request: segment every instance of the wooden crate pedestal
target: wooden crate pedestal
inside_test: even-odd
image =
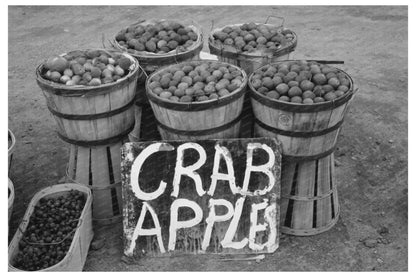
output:
[[[120,170],[121,162],[121,156],[120,149],[126,138],[118,142],[107,145],[85,147],[76,145],[70,145],[70,155],[67,173],[69,178],[77,182],[91,187],[93,195],[93,221],[98,225],[105,225],[120,222],[122,218],[121,180],[121,174]]]
[[[337,190],[334,175],[334,160],[333,153],[327,156],[319,159],[306,161],[292,161],[282,158],[281,201],[281,229],[283,233],[302,236],[313,235],[323,232],[331,228],[337,222],[340,211]]]

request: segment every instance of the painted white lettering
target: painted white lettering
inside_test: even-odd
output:
[[[161,195],[165,191],[167,183],[163,181],[160,182],[158,189],[152,192],[148,193],[141,190],[139,182],[139,175],[144,162],[152,154],[161,151],[171,151],[175,149],[172,145],[165,143],[153,143],[145,148],[137,157],[134,161],[131,168],[130,181],[132,190],[136,197],[140,199],[145,201],[149,201],[155,199]]]
[[[222,241],[221,240],[221,245],[225,248],[229,248],[240,249],[244,248],[247,244],[249,239],[245,238],[243,239],[239,242],[234,242],[232,241],[235,235],[238,225],[242,213],[243,205],[245,200],[245,196],[240,198],[236,201],[234,212],[234,215],[230,223],[230,225]]]
[[[179,184],[181,180],[181,176],[185,175],[193,179],[195,183],[196,190],[199,196],[205,195],[205,191],[203,189],[202,182],[201,178],[199,174],[194,171],[198,169],[205,163],[206,159],[206,153],[203,147],[196,143],[188,142],[190,143],[185,143],[181,145],[177,148],[177,157],[173,182],[173,190],[170,196],[178,197],[179,191]],[[199,159],[195,164],[187,166],[188,167],[183,167],[183,161],[184,153],[186,149],[192,149],[196,150],[199,154]]]
[[[267,224],[257,224],[258,215],[258,211],[266,208],[268,203],[268,199],[264,199],[264,202],[263,202],[259,204],[252,204],[252,209],[250,215],[250,220],[249,241],[249,247],[250,249],[259,251],[262,250],[267,243],[262,244],[258,244],[255,242],[256,234],[257,232],[264,231],[266,230]]]
[[[275,202],[273,202],[266,208],[265,213],[265,220],[268,224],[269,228],[268,238],[267,245],[267,252],[272,253],[277,250],[278,246],[279,247],[277,239],[277,220],[276,222],[277,214],[277,206]]]
[[[195,202],[190,200],[184,199],[175,199],[172,203],[171,207],[170,218],[169,237],[168,250],[171,251],[175,250],[176,240],[176,234],[178,229],[185,228],[189,228],[194,226],[198,224],[202,221],[203,212],[200,206]],[[195,217],[191,219],[184,221],[178,221],[178,211],[180,207],[185,207],[190,208],[195,212]]]
[[[255,143],[248,143],[247,148],[247,158],[246,167],[243,184],[241,191],[242,195],[264,195],[272,189],[275,184],[275,177],[271,169],[273,168],[275,161],[275,156],[273,151],[270,147],[265,144]],[[268,176],[269,182],[267,186],[262,190],[257,190],[253,192],[248,192],[248,188],[251,172],[262,172]],[[269,157],[268,162],[262,165],[255,166],[252,164],[253,160],[253,153],[255,148],[259,148],[265,150]]]
[[[211,184],[209,189],[207,193],[212,196],[214,194],[218,180],[224,180],[228,181],[231,190],[233,194],[239,193],[239,188],[237,188],[235,181],[235,177],[232,159],[229,151],[226,147],[222,147],[216,143],[215,148],[215,153],[212,173],[211,178]],[[226,164],[227,168],[227,174],[219,173],[219,166],[221,157],[223,158]]]
[[[161,233],[161,229],[159,221],[157,215],[154,210],[147,202],[143,202],[141,212],[135,229],[132,237],[130,246],[127,251],[125,255],[133,255],[133,252],[136,246],[136,241],[139,236],[149,236],[156,235],[160,250],[161,254],[166,252],[164,247]],[[149,211],[154,223],[155,228],[147,229],[142,229],[145,216],[147,211]]]
[[[234,210],[232,204],[228,201],[224,199],[210,199],[209,201],[209,205],[210,211],[208,216],[206,219],[207,226],[205,232],[201,248],[204,252],[206,250],[210,242],[211,238],[212,230],[215,222],[223,222],[229,220],[233,216]],[[215,207],[218,206],[223,206],[227,208],[227,212],[225,214],[221,215],[216,215],[215,212]]]

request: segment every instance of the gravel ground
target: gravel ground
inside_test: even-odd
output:
[[[11,173],[16,192],[15,206],[9,228],[9,240],[14,233],[34,192],[46,186],[55,184],[64,176],[68,158],[68,146],[55,135],[55,123],[46,107],[46,103],[35,79],[35,67],[50,55],[77,49],[102,46],[102,35],[109,39],[120,29],[141,18],[192,19],[202,25],[205,35],[210,31],[212,22],[216,26],[253,21],[264,21],[268,15],[285,16],[285,26],[295,31],[299,38],[298,45],[292,57],[298,59],[334,59],[346,61],[341,67],[351,75],[359,89],[342,129],[336,153],[336,178],[338,183],[341,212],[340,220],[330,231],[311,237],[298,237],[282,235],[280,248],[260,262],[250,261],[221,261],[214,256],[192,256],[156,259],[146,258],[132,264],[124,262],[122,258],[122,231],[121,224],[95,230],[97,238],[104,238],[104,246],[98,250],[90,250],[84,269],[90,271],[315,271],[408,271],[408,228],[407,141],[408,27],[408,7],[335,7],[309,6],[241,7],[219,6],[99,7],[15,7],[9,7],[8,126],[16,134],[17,142]],[[205,43],[204,50],[209,51]]]

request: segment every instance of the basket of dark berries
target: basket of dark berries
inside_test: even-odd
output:
[[[27,209],[23,219],[10,244],[9,249],[9,271],[82,271],[91,241],[93,236],[91,207],[92,199],[91,190],[85,186],[76,184],[60,184],[45,188],[34,195]]]

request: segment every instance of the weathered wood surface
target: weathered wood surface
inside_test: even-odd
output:
[[[145,142],[126,143],[122,149],[122,184],[124,239],[124,253],[128,256],[138,257],[143,255],[154,256],[166,256],[180,254],[214,253],[221,254],[273,253],[278,247],[279,235],[279,221],[281,154],[280,142],[273,138],[250,139],[210,140],[189,142],[183,141]],[[227,180],[218,180],[215,187],[211,183],[215,177],[226,177],[235,176],[235,187]],[[180,167],[189,168],[196,173],[193,178],[186,175]],[[199,177],[201,181],[200,187],[195,182]],[[143,221],[141,233],[137,227]],[[139,189],[141,198],[148,198],[144,200],[137,198]],[[191,149],[179,150],[188,147],[193,147],[200,150]],[[246,190],[242,185],[246,178]],[[208,223],[213,219],[221,222]],[[267,173],[259,172],[260,167]],[[225,151],[224,155],[220,155],[220,151]],[[216,156],[219,162],[213,162]],[[160,224],[160,230],[154,227]],[[248,164],[253,166],[251,172]],[[257,148],[261,146],[265,149]]]

